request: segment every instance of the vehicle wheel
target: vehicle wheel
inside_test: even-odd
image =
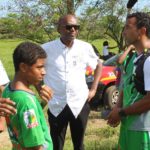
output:
[[[118,100],[119,94],[119,92],[115,85],[108,87],[105,92],[104,95],[103,99],[104,101],[104,107],[108,109],[112,109],[114,107]]]

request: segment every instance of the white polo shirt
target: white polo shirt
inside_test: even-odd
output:
[[[4,67],[3,66],[2,62],[0,60],[0,86],[3,85],[7,84],[9,81],[9,79],[6,72]]]
[[[48,102],[49,109],[54,116],[58,116],[67,104],[76,118],[81,111],[81,110],[87,99],[89,90],[88,89],[85,78],[86,66],[90,66],[94,69],[95,69],[98,62],[98,58],[95,53],[92,47],[89,43],[84,42],[80,40],[74,40],[73,46],[70,48],[66,47],[60,40],[61,39],[59,39],[43,44],[42,46],[48,55],[45,67],[47,75],[46,73],[44,80],[45,84],[52,88],[54,92],[53,98]]]

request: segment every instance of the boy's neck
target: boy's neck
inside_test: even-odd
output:
[[[30,84],[27,83],[27,81],[25,81],[21,79],[20,79],[15,76],[14,80],[12,81],[10,86],[11,86],[12,89],[17,90],[22,90],[32,93],[34,92],[30,89]]]

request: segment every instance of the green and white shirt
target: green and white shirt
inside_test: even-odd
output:
[[[131,59],[126,68],[126,71],[123,76],[123,95],[123,107],[127,107],[131,105],[137,101],[141,100],[141,99],[145,96],[141,94],[136,90],[134,81],[133,80],[133,76],[135,69],[134,63],[137,58],[136,59],[136,54],[134,54]],[[122,125],[129,129],[129,130],[142,131],[150,131],[150,111],[147,111],[147,112],[137,115],[132,115],[125,117],[122,121]],[[149,79],[148,79],[150,74],[148,73],[144,70],[144,77],[146,82],[144,83],[148,84],[149,82],[150,85]],[[146,88],[145,90],[147,90],[147,86],[144,87]],[[149,71],[149,69],[146,70]],[[124,64],[125,65],[126,61]],[[147,66],[149,66],[148,64]],[[145,77],[146,75],[146,79]],[[148,83],[146,83],[147,81]],[[144,66],[145,68],[145,65]]]
[[[11,90],[9,84],[5,89],[2,96],[5,98],[9,98],[15,102],[16,104],[17,114],[6,118],[7,125],[10,138],[13,145],[13,150],[22,150],[25,148],[29,148],[34,147],[40,145],[42,145],[44,150],[52,150],[53,146],[49,131],[43,112],[39,102],[34,94],[21,90]]]

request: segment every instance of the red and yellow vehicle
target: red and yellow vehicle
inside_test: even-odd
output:
[[[111,110],[116,103],[118,99],[119,93],[119,92],[116,86],[116,82],[117,78],[115,73],[116,67],[116,61],[115,61],[117,56],[116,55],[112,57],[104,62],[103,63],[102,73],[101,78],[100,77],[98,88],[95,97],[90,101],[91,108],[96,108],[100,105],[104,105],[104,107],[108,109],[109,107]],[[90,67],[87,67],[86,76],[86,81],[89,87],[89,89],[91,85],[94,77],[93,76],[94,72],[93,71]]]

